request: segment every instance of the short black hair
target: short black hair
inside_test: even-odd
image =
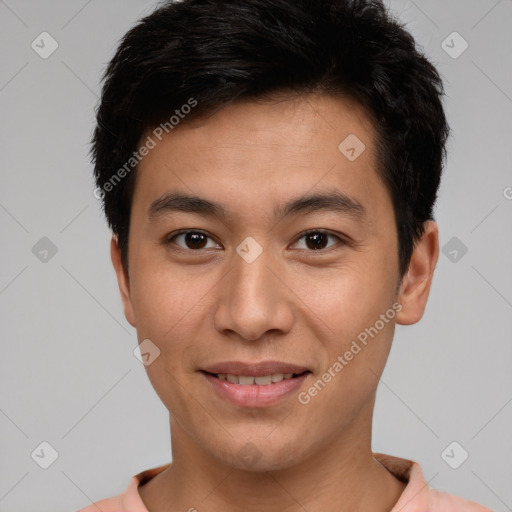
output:
[[[377,134],[378,172],[390,193],[393,202],[398,238],[399,278],[407,271],[415,241],[424,233],[425,221],[431,219],[445,159],[445,145],[449,130],[442,104],[444,92],[440,75],[416,44],[412,36],[379,0],[182,0],[165,2],[126,33],[105,72],[91,151],[97,188],[109,226],[118,239],[124,268],[128,271],[128,243],[130,214],[138,156],[135,152],[146,129],[165,123],[167,132],[176,125],[170,118],[182,112],[179,121],[184,122],[212,113],[235,101],[269,97],[276,92],[303,95],[311,93],[342,94],[359,103],[372,121]],[[195,107],[182,110],[186,104]]]

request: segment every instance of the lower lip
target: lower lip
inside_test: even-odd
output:
[[[277,383],[273,383],[266,385],[247,385],[235,384],[222,380],[207,373],[201,372],[203,376],[207,379],[218,394],[235,405],[245,407],[263,407],[275,404],[291,394],[299,388],[310,373],[310,372],[305,373],[297,377],[289,379],[285,379]]]

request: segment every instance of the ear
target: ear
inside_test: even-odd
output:
[[[127,320],[134,328],[136,325],[134,311],[130,295],[130,287],[129,278],[123,266],[121,257],[121,253],[116,236],[112,236],[111,243],[111,258],[117,277],[118,284],[124,309],[124,313]]]
[[[438,229],[437,224],[430,220],[426,222],[424,234],[415,244],[408,269],[403,278],[398,295],[398,302],[402,305],[402,309],[396,314],[396,323],[403,325],[408,325],[416,323],[422,318],[426,305],[429,294],[435,268],[439,254],[439,248]]]

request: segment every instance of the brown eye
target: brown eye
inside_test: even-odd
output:
[[[345,242],[339,237],[330,233],[319,230],[312,230],[302,234],[299,239],[300,240],[305,239],[305,248],[310,251],[317,251],[324,250],[327,246],[329,237],[333,238],[342,244]],[[332,245],[326,248],[329,249]]]
[[[179,247],[184,249],[197,250],[203,249],[206,247],[207,241],[210,237],[204,233],[199,231],[187,230],[189,231],[182,231],[167,239],[167,243],[169,244],[173,243]],[[175,242],[178,239],[182,238],[183,240],[182,245]]]
[[[194,233],[192,232],[184,234],[184,241],[188,248],[199,249],[203,248],[206,244],[206,236],[201,233]]]
[[[324,249],[327,243],[327,235],[324,233],[314,233],[306,235],[306,245],[311,249],[315,250],[320,249]]]

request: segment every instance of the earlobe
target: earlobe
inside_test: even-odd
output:
[[[396,316],[397,323],[403,325],[409,325],[418,322],[422,317],[424,313],[432,282],[433,276],[439,254],[438,225],[433,221],[427,221],[425,225],[425,230],[421,238],[416,242],[410,262],[409,267],[403,278],[398,296],[398,302],[402,305],[402,309]]]
[[[130,286],[129,278],[122,263],[121,254],[116,235],[111,237],[111,258],[116,274],[120,293],[123,304],[125,317],[130,324],[134,327],[136,326],[135,317],[133,306],[131,301]]]

